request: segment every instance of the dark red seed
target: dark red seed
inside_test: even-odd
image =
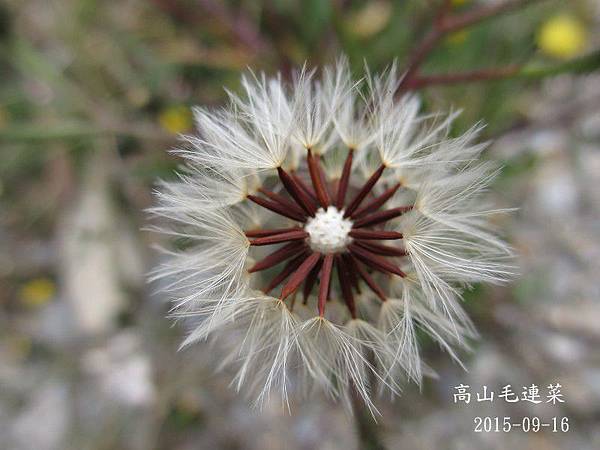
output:
[[[299,231],[294,231],[272,235],[258,238],[250,240],[250,244],[255,246],[270,245],[289,241],[302,240],[308,237],[308,233],[303,230],[297,230]]]
[[[357,239],[374,240],[389,240],[402,239],[403,236],[402,233],[391,231],[375,230],[371,230],[353,229],[349,232],[349,236]]]
[[[405,256],[407,254],[405,250],[395,247],[388,246],[367,241],[357,240],[356,239],[355,244],[364,248],[376,254],[387,256],[398,256],[396,257]]]
[[[306,258],[308,254],[308,249],[307,251],[297,256],[286,264],[283,269],[278,275],[273,278],[269,284],[264,290],[265,294],[267,294],[286,279],[290,274],[294,273]]]
[[[385,166],[381,165],[374,174],[370,177],[351,202],[345,212],[344,217],[350,217],[354,211],[358,208],[364,199],[370,192],[385,170]]]
[[[328,193],[326,187],[324,183],[324,177],[319,166],[318,157],[314,155],[310,149],[308,149],[307,154],[307,162],[311,178],[318,200],[322,207],[326,209],[330,202]]]
[[[337,192],[336,206],[340,210],[343,208],[348,187],[353,159],[354,149],[350,148],[347,155],[344,165]]]
[[[413,208],[412,204],[411,206],[406,206],[380,211],[373,213],[355,221],[353,225],[355,228],[359,228],[367,226],[373,226],[390,220],[400,216],[409,211]]]
[[[302,217],[306,217],[305,211],[299,206],[294,202],[281,195],[261,187],[258,190],[273,201],[292,211],[297,214],[301,215]]]
[[[374,211],[381,207],[386,201],[394,195],[396,191],[400,188],[401,184],[399,183],[394,186],[390,188],[363,207],[357,210],[352,214],[352,218],[356,219],[364,215]]]
[[[315,284],[321,268],[322,264],[322,258],[313,268],[307,277],[304,283],[303,292],[303,303],[306,304],[309,296]]]
[[[252,266],[247,272],[252,273],[267,269],[276,265],[289,258],[291,258],[302,252],[306,249],[305,243],[301,241],[294,241],[282,247],[264,258]]]
[[[338,277],[338,279],[344,300],[350,312],[352,318],[356,318],[356,308],[354,299],[352,291],[352,284],[349,273],[349,269],[344,259],[339,256],[336,258],[336,262]]]
[[[329,291],[329,289],[331,278],[331,274],[333,265],[334,255],[330,254],[325,256],[321,270],[320,277],[320,282],[318,298],[318,310],[320,317],[323,317],[325,312],[325,305]]]
[[[281,299],[283,300],[293,293],[299,286],[302,282],[308,275],[312,269],[318,262],[321,257],[321,254],[317,252],[313,252],[308,258],[307,257],[293,274],[284,286],[281,295]]]
[[[366,283],[369,287],[382,301],[388,300],[383,291],[377,283],[373,279],[362,265],[354,256],[350,255],[352,261],[354,266],[358,272],[360,276]]]
[[[308,196],[315,207],[318,205],[318,201],[314,192],[309,186],[298,174],[294,173],[290,174],[294,180],[298,185]]]
[[[291,196],[306,213],[310,216],[315,216],[316,208],[306,193],[288,173],[283,169],[279,166],[278,171],[279,177],[283,184],[286,189]]]
[[[293,231],[298,231],[303,229],[299,227],[289,227],[291,228],[269,229],[261,229],[245,231],[245,235],[250,238],[261,237],[271,236],[277,234],[285,233]]]
[[[288,218],[301,222],[306,222],[306,215],[297,213],[289,208],[287,208],[279,203],[266,199],[249,194],[247,198],[257,204],[271,211]]]
[[[405,278],[406,275],[398,266],[367,250],[354,244],[350,244],[348,248],[352,255],[356,257],[371,267],[382,272],[392,273]]]

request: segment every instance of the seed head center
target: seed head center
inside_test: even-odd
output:
[[[349,235],[353,225],[353,222],[343,217],[343,211],[339,211],[335,206],[329,206],[326,210],[319,208],[314,217],[308,220],[305,226],[305,230],[309,235],[309,245],[315,251],[327,254],[340,252],[346,249],[347,245],[351,242],[352,238]]]

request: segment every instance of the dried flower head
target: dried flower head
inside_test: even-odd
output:
[[[492,210],[482,196],[497,171],[490,162],[477,162],[484,145],[475,142],[481,126],[476,126],[457,138],[447,135],[455,114],[422,115],[418,97],[410,95],[395,101],[394,94],[399,79],[395,65],[381,75],[367,74],[363,81],[353,82],[345,59],[316,79],[315,73],[303,69],[288,86],[278,77],[253,76],[241,78],[245,96],[229,93],[229,106],[221,110],[195,109],[198,135],[185,137],[185,145],[176,152],[188,161],[177,182],[163,182],[157,193],[159,204],[152,212],[169,220],[160,230],[178,239],[180,250],[167,252],[167,260],[156,271],[155,278],[168,280],[164,287],[174,298],[173,315],[190,319],[193,327],[183,345],[218,335],[232,347],[223,362],[237,364],[236,387],[247,384],[258,391],[258,403],[264,401],[273,389],[279,389],[286,400],[289,387],[311,391],[314,386],[347,402],[349,389],[355,389],[373,412],[373,390],[398,393],[402,379],[408,377],[419,383],[423,374],[434,373],[420,359],[417,330],[427,333],[458,362],[455,346],[467,346],[466,339],[475,333],[460,305],[461,289],[473,282],[503,283],[510,275],[510,249],[494,234],[488,219],[500,210]]]

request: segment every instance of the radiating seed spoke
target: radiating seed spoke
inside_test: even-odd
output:
[[[353,262],[353,264],[360,276],[366,283],[369,287],[382,301],[388,300],[383,291],[362,265],[354,256],[350,255],[350,257]]]
[[[350,217],[354,211],[358,208],[364,199],[370,192],[385,170],[385,166],[381,165],[373,174],[367,181],[364,185],[356,195],[349,205],[345,212],[344,217]]]
[[[302,240],[308,238],[308,233],[302,229],[298,231],[294,231],[267,236],[254,239],[250,240],[250,244],[254,246],[270,245],[289,241]]]
[[[405,206],[376,212],[359,219],[354,222],[354,228],[359,228],[367,226],[373,226],[390,220],[400,216],[411,210],[414,207],[410,206]]]
[[[401,186],[401,184],[399,183],[394,186],[388,189],[379,196],[374,199],[361,208],[356,210],[352,215],[352,219],[358,219],[364,215],[375,211],[379,208],[392,197]]]
[[[339,210],[343,208],[348,187],[351,171],[353,161],[353,157],[354,149],[350,148],[343,167],[342,175],[340,179],[337,191],[336,205]]]
[[[334,255],[330,254],[327,254],[324,259],[320,275],[320,281],[318,299],[318,309],[320,317],[323,317],[325,312],[325,305],[329,292],[330,283],[331,279],[331,274],[333,265]]]
[[[316,207],[317,207],[318,203],[318,201],[314,192],[310,187],[298,174],[294,173],[290,174],[294,180],[298,185],[307,195],[311,201],[312,205]]]
[[[340,255],[345,261],[352,284],[357,293],[361,295],[361,292],[357,268],[355,267],[356,261],[352,258],[350,254],[346,252]]]
[[[307,249],[306,244],[302,241],[294,241],[287,244],[264,258],[251,267],[248,271],[250,274],[258,271],[265,270],[278,264],[285,260],[293,257]]]
[[[282,289],[281,298],[283,300],[293,293],[299,286],[306,277],[310,272],[312,268],[316,265],[321,257],[321,254],[317,252],[313,252],[308,258],[306,258],[286,283]]]
[[[303,290],[303,303],[306,304],[309,296],[315,284],[319,274],[322,264],[322,259],[320,259],[318,263],[312,269],[306,279],[304,283]]]
[[[324,178],[321,172],[319,165],[318,157],[314,155],[309,148],[307,151],[307,162],[311,179],[319,202],[324,209],[328,207],[330,202],[328,193],[326,187],[324,183]]]
[[[268,229],[261,229],[251,230],[245,231],[245,235],[249,238],[261,237],[265,237],[289,232],[294,231],[302,231],[302,228],[298,227],[288,227],[290,228]]]
[[[299,214],[277,202],[276,202],[249,194],[247,198],[257,204],[269,210],[278,214],[296,221],[305,222],[306,220],[306,215]]]
[[[308,255],[309,251],[308,250],[303,253],[297,256],[293,259],[288,262],[280,273],[274,277],[264,290],[265,294],[267,294],[286,279],[289,276],[297,270]]]
[[[371,267],[377,270],[398,275],[402,277],[407,276],[398,266],[367,250],[354,244],[350,244],[349,251],[356,257]]]
[[[316,210],[316,208],[306,193],[290,175],[283,169],[279,166],[278,171],[279,177],[283,184],[286,189],[291,196],[298,204],[309,216],[314,217]]]
[[[402,249],[398,248],[361,240],[356,240],[355,244],[368,250],[373,253],[385,256],[397,257],[406,256],[406,251]]]
[[[356,318],[356,308],[352,290],[351,282],[349,274],[349,269],[344,259],[339,256],[336,257],[336,263],[339,283],[342,292],[342,296],[350,312],[352,318]]]
[[[279,194],[266,189],[262,187],[258,190],[273,201],[285,207],[291,209],[295,213],[301,215],[302,217],[306,217],[305,211],[292,200],[290,200],[283,196]]]
[[[392,231],[374,230],[353,229],[349,232],[349,236],[357,239],[374,240],[389,240],[402,239],[403,236],[402,233]]]

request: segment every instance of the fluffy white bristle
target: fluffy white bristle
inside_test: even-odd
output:
[[[351,240],[349,233],[353,225],[351,221],[343,217],[343,211],[339,211],[335,206],[329,206],[326,211],[321,208],[317,211],[316,215],[307,222],[305,229],[309,234],[309,243],[312,249],[325,254],[338,252],[344,250]]]

